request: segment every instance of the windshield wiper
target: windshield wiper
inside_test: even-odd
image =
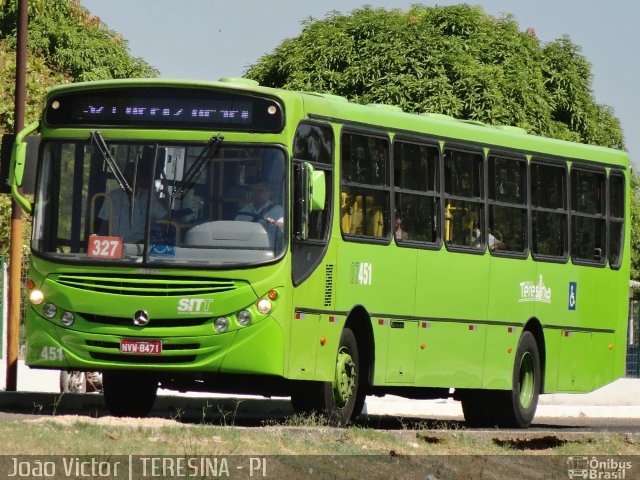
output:
[[[115,160],[111,155],[104,139],[99,131],[95,131],[91,133],[91,143],[96,146],[99,152],[112,172],[121,189],[127,193],[131,197],[133,191],[131,185],[129,184],[122,171]]]
[[[205,147],[194,161],[190,168],[186,172],[182,181],[182,185],[178,189],[173,191],[171,197],[171,206],[172,208],[175,197],[182,198],[186,190],[188,190],[193,184],[208,161],[210,161],[216,154],[224,139],[222,135],[218,134],[210,139]]]
[[[169,216],[167,226],[168,230],[171,218],[176,197],[182,199],[186,190],[190,188],[193,184],[206,164],[215,156],[225,138],[219,134],[210,139],[207,144],[184,175],[181,186],[177,189],[173,189],[170,200],[169,211]]]
[[[99,131],[95,131],[91,133],[91,143],[96,146],[114,176],[120,187],[129,197],[129,222],[131,226],[133,224],[135,193],[132,187],[127,180],[124,174],[118,165],[116,161],[111,155],[107,145],[104,139]],[[136,174],[137,172],[137,164],[136,166]]]

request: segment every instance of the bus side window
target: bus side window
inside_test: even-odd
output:
[[[606,260],[606,200],[605,196],[606,174],[604,170],[594,171],[584,169],[573,166],[570,173],[571,183],[571,208],[572,212],[571,219],[571,255],[574,262],[585,262],[602,265]]]
[[[532,229],[533,244],[532,249],[534,256],[551,257],[550,260],[565,258],[568,252],[568,211],[566,197],[567,187],[566,182],[567,174],[565,165],[555,165],[539,162],[534,160],[531,164],[531,169]]]
[[[479,250],[483,249],[485,244],[484,237],[483,167],[483,155],[479,153],[450,149],[446,149],[444,157],[445,167],[445,241],[447,246]]]
[[[381,239],[388,238],[390,231],[388,215],[390,204],[389,166],[390,162],[388,140],[387,138],[355,133],[344,133],[342,137],[341,157],[342,161],[341,212],[341,227],[343,235],[351,235]]]
[[[394,157],[394,190],[395,194],[394,217],[394,233],[395,241],[399,244],[409,242],[413,244],[418,242],[433,244],[438,240],[439,192],[439,167],[440,149],[434,144],[423,144],[407,140],[396,140],[393,145]]]
[[[527,170],[526,161],[522,158],[509,157],[502,155],[488,155],[488,201],[489,227],[488,246],[492,254],[526,255],[528,246],[527,203]]]
[[[609,251],[609,263],[610,267],[615,269],[620,267],[623,253],[624,237],[625,197],[625,179],[621,172],[612,172],[609,177],[609,237],[608,253]]]

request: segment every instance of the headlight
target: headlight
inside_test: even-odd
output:
[[[219,333],[223,333],[228,330],[229,324],[229,319],[226,317],[219,317],[215,320],[214,327]]]
[[[250,311],[247,310],[243,310],[237,313],[237,323],[242,326],[246,326],[250,323],[252,319],[252,315]]]
[[[257,304],[257,308],[258,312],[264,315],[270,313],[270,312],[272,308],[272,301],[267,298],[263,298],[259,300]]]
[[[57,306],[51,303],[45,303],[43,307],[43,312],[44,316],[48,318],[54,318],[57,312]]]
[[[71,326],[74,322],[74,317],[73,313],[69,311],[65,311],[61,316],[61,323],[66,326]]]
[[[43,302],[44,298],[42,291],[36,289],[30,292],[29,298],[32,304],[37,305],[38,305]]]

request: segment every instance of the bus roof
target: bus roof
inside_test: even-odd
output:
[[[214,88],[250,92],[279,98],[286,104],[292,102],[302,102],[305,115],[309,118],[343,123],[372,130],[389,131],[402,136],[442,140],[456,144],[472,144],[497,150],[506,149],[530,155],[571,158],[627,168],[629,164],[628,154],[621,150],[554,139],[531,134],[518,127],[486,125],[481,122],[458,119],[445,115],[432,113],[418,114],[404,112],[397,106],[381,104],[364,105],[350,102],[346,98],[331,94],[308,92],[298,92],[261,86],[253,80],[231,77],[225,77],[217,81],[180,80],[170,79],[130,79],[83,82],[63,85],[52,88],[48,93],[47,98],[65,92],[128,87],[157,86],[185,88]]]

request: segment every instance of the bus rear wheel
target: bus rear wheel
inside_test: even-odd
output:
[[[361,373],[357,341],[351,329],[345,328],[342,332],[336,358],[335,376],[332,382],[306,382],[292,393],[292,406],[297,413],[307,413],[315,412],[325,415],[329,423],[333,425],[347,425],[357,418],[363,408],[365,396]]]
[[[512,381],[512,391],[499,391],[496,404],[499,414],[499,425],[503,427],[518,428],[527,428],[532,422],[536,412],[539,394],[541,390],[541,371],[539,350],[535,338],[531,332],[525,331],[520,338],[515,358]]]
[[[536,340],[531,332],[525,331],[520,338],[514,361],[512,377],[512,390],[474,390],[466,392],[461,397],[463,411],[466,423],[470,427],[480,427],[527,428],[531,423],[534,417],[541,388],[541,375],[539,351]]]
[[[104,397],[107,408],[113,416],[120,417],[145,417],[150,413],[156,398],[158,386],[158,381],[151,375],[140,372],[118,371],[105,371],[103,374],[103,383]]]
[[[462,409],[467,427],[476,428],[492,427],[495,425],[494,418],[492,391],[486,390],[474,390],[465,393],[461,398]]]

